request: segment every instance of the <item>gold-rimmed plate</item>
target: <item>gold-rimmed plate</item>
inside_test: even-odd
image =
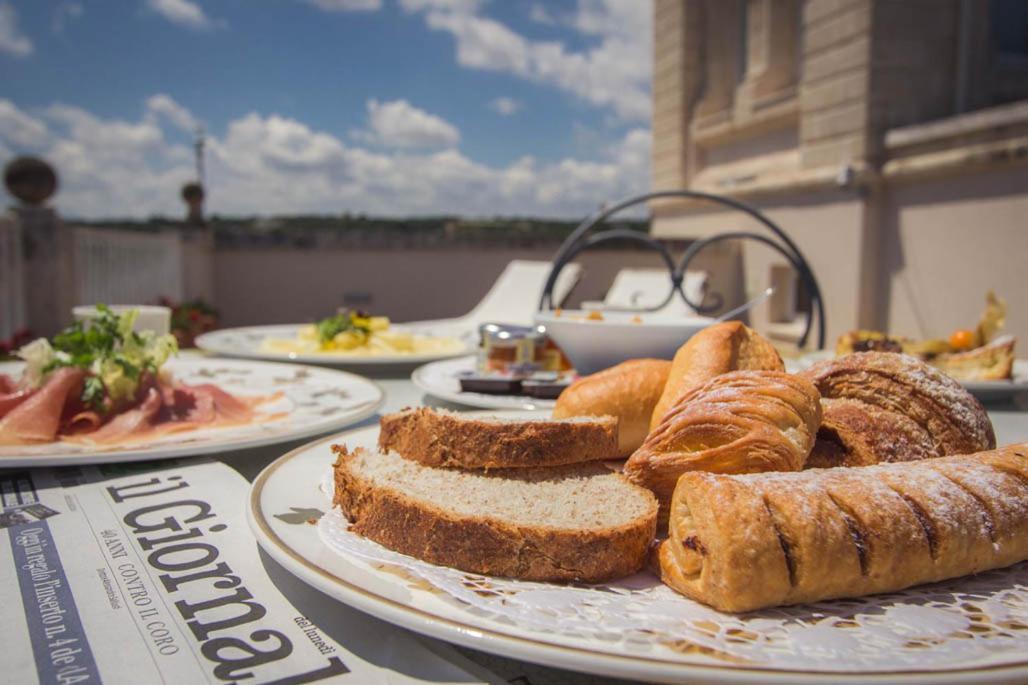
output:
[[[710,683],[820,683],[825,682],[926,683],[996,683],[1028,680],[1028,567],[1024,565],[888,595],[765,611],[739,616],[722,614],[673,593],[647,572],[600,586],[529,583],[484,577],[432,565],[390,551],[355,535],[331,504],[332,442],[373,448],[379,430],[371,426],[302,447],[273,462],[253,483],[248,509],[250,525],[261,547],[292,574],[333,598],[382,619],[429,636],[513,658],[589,673],[659,682]]]
[[[373,415],[384,402],[384,394],[377,384],[359,375],[332,369],[253,361],[195,357],[171,359],[165,367],[178,380],[188,384],[212,383],[229,392],[241,396],[263,396],[274,398],[257,408],[257,421],[241,425],[195,429],[109,446],[77,442],[57,442],[29,445],[0,445],[0,468],[57,466],[136,461],[195,456],[263,446],[302,439],[337,431]],[[0,362],[0,373],[19,378],[23,366],[21,362]]]

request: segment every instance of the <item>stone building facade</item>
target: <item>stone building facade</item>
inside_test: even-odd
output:
[[[1020,0],[655,0],[653,188],[690,188],[734,196],[759,207],[790,233],[805,253],[821,283],[828,311],[829,346],[838,334],[855,327],[886,329],[898,334],[935,337],[975,325],[990,287],[1012,304],[1007,326],[1028,346],[1028,280],[1024,275],[1028,237],[1028,3]],[[754,324],[779,339],[790,340],[801,330],[804,302],[782,260],[759,244],[738,245],[745,289],[752,293],[773,282],[781,286],[772,304],[755,313]],[[655,236],[689,238],[730,230],[754,230],[747,218],[693,202],[665,201],[653,204]]]

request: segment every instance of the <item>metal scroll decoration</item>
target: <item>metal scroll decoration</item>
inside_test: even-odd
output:
[[[699,302],[692,302],[682,286],[690,263],[706,247],[722,241],[750,239],[758,241],[782,255],[796,271],[810,296],[812,313],[807,318],[804,331],[797,344],[800,348],[805,346],[816,317],[818,330],[818,350],[825,347],[825,316],[823,300],[818,283],[806,259],[795,243],[784,230],[755,208],[738,200],[720,195],[689,190],[666,190],[637,195],[600,210],[583,220],[562,244],[556,254],[540,300],[540,309],[553,309],[552,292],[561,270],[581,252],[604,242],[627,241],[638,243],[658,254],[668,270],[672,287],[663,302],[651,307],[640,307],[636,311],[655,311],[664,307],[677,295],[691,308],[699,314],[708,314],[722,308],[724,297],[718,293],[709,293]],[[742,231],[721,233],[693,242],[676,264],[666,245],[648,235],[627,229],[611,229],[590,234],[593,228],[625,209],[642,203],[661,198],[688,198],[709,201],[747,214],[770,231],[774,238],[758,233]]]

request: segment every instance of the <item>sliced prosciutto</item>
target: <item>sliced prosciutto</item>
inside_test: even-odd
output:
[[[57,438],[65,406],[70,397],[76,397],[81,393],[85,372],[79,368],[67,367],[55,371],[39,389],[34,391],[27,397],[23,398],[0,419],[0,445],[13,445],[52,442]]]
[[[6,375],[0,374],[0,419],[4,418],[9,412],[28,398],[34,391],[27,388],[21,388],[13,379]]]
[[[84,436],[91,442],[105,444],[124,442],[138,435],[148,433],[153,430],[157,418],[163,406],[161,394],[157,389],[151,388],[147,393],[143,402],[134,408],[120,413],[99,429]]]
[[[180,386],[181,391],[190,393],[199,398],[209,398],[213,405],[215,416],[220,420],[231,423],[243,423],[251,420],[254,414],[253,409],[254,403],[233,395],[212,384],[200,384],[202,385],[190,386],[184,385]],[[256,400],[258,404],[267,400],[269,398],[263,397]]]
[[[0,447],[61,441],[105,446],[145,445],[171,433],[234,426],[255,421],[275,420],[281,416],[257,412],[256,407],[280,397],[280,393],[262,397],[237,398],[212,384],[192,386],[175,382],[161,367],[178,351],[175,336],[135,329],[139,310],[117,312],[99,303],[89,321],[77,321],[51,339],[39,338],[20,347],[15,354],[25,363],[20,380],[0,374]]]
[[[92,417],[80,413],[71,420],[80,427],[61,437],[65,440],[103,445],[122,445],[139,443],[170,434],[202,428],[234,426],[257,420],[256,406],[278,398],[280,394],[240,399],[211,384],[196,385],[177,384],[150,387],[141,402],[134,407],[125,409],[96,430],[89,431],[87,424]]]

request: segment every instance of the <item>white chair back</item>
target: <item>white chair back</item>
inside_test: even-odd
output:
[[[527,325],[531,325],[552,264],[544,261],[513,260],[505,268],[483,299],[467,314],[460,317],[461,321],[476,325],[490,321]],[[581,276],[581,267],[574,262],[565,266],[558,277],[553,290],[553,302],[557,307],[564,301]]]
[[[659,305],[666,299],[671,287],[669,272],[664,268],[639,269],[627,268],[618,272],[603,301],[604,308],[651,308]],[[702,302],[708,278],[707,272],[690,271],[685,274],[683,289],[690,300],[698,303]],[[675,295],[667,304],[655,313],[673,317],[696,316],[695,310],[684,302],[681,297]]]

